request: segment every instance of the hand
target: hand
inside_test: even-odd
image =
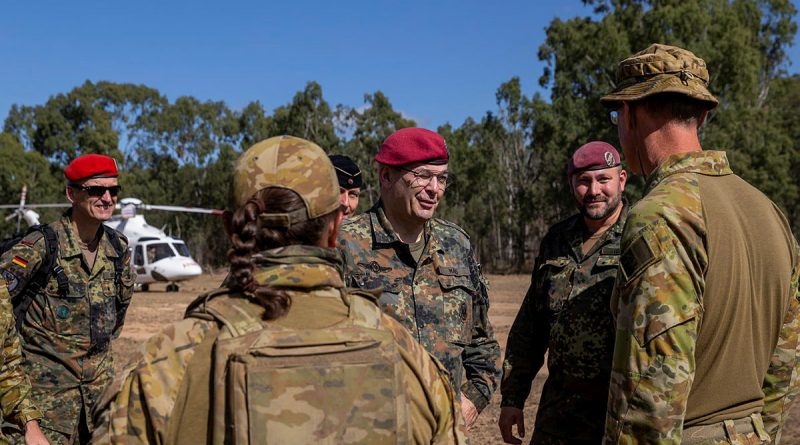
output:
[[[44,435],[39,427],[37,420],[31,420],[26,423],[25,428],[25,433],[24,437],[26,445],[50,445],[47,439]]]
[[[465,396],[461,395],[460,399],[462,410],[462,414],[467,430],[471,428],[478,416],[478,411],[474,404]]]
[[[504,442],[509,444],[518,445],[522,443],[521,438],[525,438],[525,431],[523,410],[513,407],[508,406],[503,408],[502,406],[498,424]],[[513,426],[516,424],[520,438],[515,437],[512,432]]]

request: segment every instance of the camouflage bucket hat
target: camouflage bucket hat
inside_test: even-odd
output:
[[[239,157],[234,166],[232,194],[234,207],[241,207],[259,190],[269,187],[278,187],[295,191],[305,203],[305,208],[290,213],[270,214],[263,214],[259,217],[273,227],[288,227],[295,223],[317,218],[327,214],[339,208],[339,188],[335,171],[326,153],[317,145],[309,141],[291,136],[279,136],[264,140],[252,146]]]
[[[616,87],[612,92],[600,99],[601,103],[608,107],[613,107],[618,102],[639,100],[651,95],[662,93],[679,93],[707,103],[709,109],[716,107],[719,101],[708,91],[709,75],[704,60],[696,56],[691,52],[677,47],[659,44],[653,44],[646,49],[635,54],[619,63],[616,74]]]

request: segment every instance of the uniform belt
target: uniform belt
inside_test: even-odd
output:
[[[740,443],[734,441],[737,435],[755,434],[762,442],[769,442],[770,438],[764,426],[760,413],[754,413],[747,417],[731,420],[727,420],[709,425],[699,425],[685,428],[682,433],[682,444],[689,445],[703,443],[706,441],[716,439],[721,441],[730,440],[731,443]]]

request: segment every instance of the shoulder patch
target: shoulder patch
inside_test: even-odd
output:
[[[0,269],[0,273],[6,282],[7,290],[10,292],[12,292],[18,287],[19,281],[17,277],[12,272],[5,269]]]
[[[621,255],[620,260],[620,268],[625,283],[636,277],[651,265],[657,262],[663,257],[664,253],[658,241],[653,227],[648,226],[641,230],[639,233]]]

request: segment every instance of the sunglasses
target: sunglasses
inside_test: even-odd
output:
[[[94,186],[72,185],[71,188],[84,191],[90,196],[95,197],[99,197],[103,196],[107,191],[111,197],[117,197],[121,190],[121,186],[117,185],[108,187],[102,186]]]

